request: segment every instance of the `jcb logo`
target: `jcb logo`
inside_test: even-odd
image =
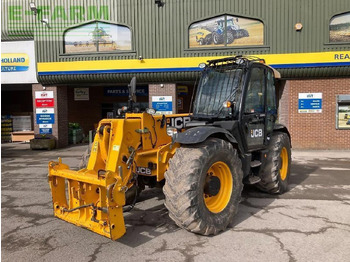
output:
[[[185,116],[187,117],[179,117],[171,118],[167,118],[167,126],[171,126],[177,128],[177,129],[181,129],[185,127],[186,123],[190,122],[191,120],[189,116]]]
[[[151,169],[144,167],[138,167],[137,166],[136,171],[138,174],[147,175],[151,175]]]
[[[261,137],[263,136],[263,130],[261,129],[252,129],[251,132],[251,136],[252,138]]]

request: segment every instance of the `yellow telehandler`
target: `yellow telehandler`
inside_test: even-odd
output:
[[[235,56],[227,58],[212,60],[200,65],[202,69],[201,77],[198,84],[191,114],[173,115],[157,115],[152,108],[140,113],[134,105],[136,82],[134,77],[129,86],[129,105],[120,109],[118,118],[101,120],[95,135],[87,165],[78,171],[73,171],[61,161],[49,163],[49,182],[52,194],[54,216],[115,240],[123,236],[126,232],[122,210],[128,205],[133,206],[140,191],[147,186],[151,187],[158,183],[164,183],[165,204],[171,217],[177,225],[192,232],[204,235],[213,235],[225,229],[232,220],[237,211],[244,183],[256,185],[261,190],[271,193],[282,193],[287,191],[291,160],[291,149],[290,136],[286,127],[277,123],[277,108],[275,84],[280,75],[277,71],[265,64],[263,60],[252,57]]]

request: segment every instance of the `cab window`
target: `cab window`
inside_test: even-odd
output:
[[[265,77],[265,73],[264,68],[256,67],[252,69],[250,80],[248,87],[245,101],[244,112],[245,113],[249,114],[250,113],[264,113],[265,109],[264,104],[265,97],[264,99]]]

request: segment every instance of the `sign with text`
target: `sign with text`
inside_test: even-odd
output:
[[[36,111],[36,120],[37,124],[54,124],[55,120],[54,115],[54,108],[37,108]]]
[[[54,96],[53,91],[36,91],[35,94],[35,99],[45,99],[52,98],[53,100]]]
[[[54,107],[54,100],[53,98],[50,98],[46,99],[35,99],[36,107],[40,108],[45,107]]]
[[[52,134],[52,124],[39,124],[39,133],[42,134]]]
[[[77,101],[88,101],[89,99],[89,88],[74,88],[74,100]]]
[[[28,71],[29,69],[29,57],[27,54],[23,53],[3,53],[1,59],[1,72],[13,72]]]
[[[152,96],[152,109],[153,107],[156,111],[156,114],[171,114],[173,113],[172,108],[172,96]]]
[[[37,83],[36,73],[36,60],[35,55],[34,40],[32,41],[11,41],[1,42],[1,84],[30,84]]]
[[[298,108],[298,112],[301,113],[322,113],[322,93],[299,93]]]
[[[186,86],[177,86],[177,94],[180,95],[187,95],[188,93],[188,87]]]
[[[104,96],[129,96],[129,94],[128,87],[105,87],[104,90]],[[137,87],[136,88],[136,96],[148,96],[148,86],[139,86]]]

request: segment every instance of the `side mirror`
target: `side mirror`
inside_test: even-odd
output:
[[[130,100],[135,103],[136,101],[136,77],[133,77],[131,80],[130,84],[128,85],[129,91],[129,100]]]

